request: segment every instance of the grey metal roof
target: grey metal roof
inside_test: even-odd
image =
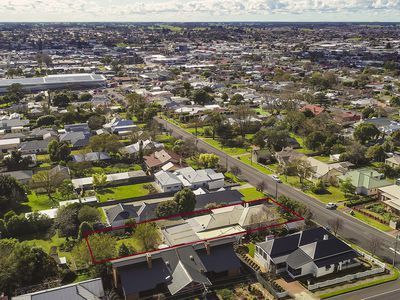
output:
[[[78,283],[63,286],[55,288],[18,296],[11,298],[14,300],[73,300],[101,300],[104,296],[104,291],[102,282],[101,278],[98,278]]]
[[[286,263],[291,267],[294,269],[296,269],[306,264],[307,263],[312,261],[312,258],[308,255],[301,249],[300,248],[296,250],[287,257]]]

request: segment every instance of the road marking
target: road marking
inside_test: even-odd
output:
[[[395,253],[400,255],[400,252],[398,251],[394,251],[396,250],[395,249],[391,247],[387,248],[392,252],[394,252],[392,253],[397,252]]]
[[[371,299],[375,298],[379,296],[381,296],[392,293],[398,291],[400,291],[400,287],[399,289],[397,289],[389,291],[382,293],[372,296],[367,297],[362,299],[363,300]]]

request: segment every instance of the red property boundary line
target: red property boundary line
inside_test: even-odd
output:
[[[221,206],[216,208],[199,210],[191,212],[178,214],[167,217],[153,219],[144,221],[134,224],[122,225],[124,226],[110,227],[99,230],[94,230],[89,232],[85,232],[84,236],[93,264],[100,264],[124,258],[137,256],[148,253],[156,252],[162,250],[172,249],[184,246],[198,244],[213,240],[240,235],[244,233],[248,234],[267,229],[271,228],[278,227],[291,223],[304,220],[302,216],[278,202],[271,198],[269,197],[255,200]],[[124,256],[122,256],[100,260],[96,260],[93,254],[93,252],[88,239],[89,236],[98,233],[104,233],[113,231],[121,229],[131,228],[135,227],[140,224],[154,222],[162,220],[167,220],[180,217],[185,217],[197,214],[207,213],[211,213],[213,209],[216,209],[234,206],[254,203],[264,201],[271,202],[280,207],[284,210],[297,217],[293,220],[288,221],[266,226],[246,230],[236,233],[229,234],[203,240],[179,244],[165,248],[146,251],[136,253]]]

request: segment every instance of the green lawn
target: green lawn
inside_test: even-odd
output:
[[[38,154],[36,157],[38,162],[50,162],[50,156],[47,154]]]
[[[249,253],[248,254],[252,257],[254,257],[255,251],[255,244],[251,243],[250,242],[247,246],[249,250]]]
[[[244,155],[246,156],[241,156],[240,159],[242,162],[253,167],[254,168],[265,174],[270,175],[276,173],[272,170],[273,168],[273,166],[271,166],[271,169],[269,169],[260,165],[256,163],[255,162],[251,163],[251,159],[250,155]]]
[[[58,205],[55,202],[51,201],[47,195],[48,194],[36,194],[36,192],[31,192],[31,194],[28,194],[28,202],[22,204],[30,207],[32,211],[37,211],[49,209]]]
[[[312,158],[314,158],[322,162],[327,163],[331,163],[330,158],[329,156],[315,156]]]
[[[63,252],[59,250],[60,245],[66,242],[66,239],[58,236],[57,232],[55,235],[51,237],[52,238],[47,240],[43,239],[37,239],[30,237],[29,240],[26,236],[26,243],[33,246],[41,247],[46,253],[50,253],[50,250],[52,246],[57,246],[58,250],[58,253],[60,257],[66,257],[69,262],[71,258],[71,253],[69,252]]]
[[[116,244],[117,251],[122,243],[123,243],[128,246],[128,245],[132,247],[136,252],[140,252],[144,250],[141,246],[139,242],[134,238],[132,237],[128,237],[130,238],[122,239],[117,241],[117,246]]]
[[[257,108],[256,110],[255,108],[255,112],[259,114],[261,116],[269,116],[270,114],[270,113],[266,111],[261,108]]]
[[[331,194],[326,194],[320,195],[312,193],[314,192],[308,191],[306,193],[319,200],[325,203],[333,202],[334,203],[340,202],[345,200],[344,194],[339,188],[332,186],[331,186],[327,188],[330,193]]]
[[[393,229],[389,226],[381,223],[360,213],[356,211],[352,211],[354,212],[353,218],[354,217],[365,223],[366,223],[371,226],[383,231],[392,231]]]
[[[259,199],[264,198],[265,198],[265,195],[261,192],[257,191],[256,188],[243,188],[245,189],[241,189],[237,190],[244,196],[244,201],[250,201]]]
[[[145,184],[141,183],[142,184],[137,184],[122,186],[105,188],[102,190],[97,192],[96,195],[101,203],[110,200],[117,200],[130,198],[142,196],[150,194],[148,193],[150,192],[146,189],[144,187]]]
[[[247,149],[236,147],[225,147],[221,145],[221,144],[218,140],[214,140],[211,138],[204,138],[203,140],[212,146],[222,151],[231,156],[236,156],[244,154],[248,152]]]

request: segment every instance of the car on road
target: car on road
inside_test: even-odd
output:
[[[278,183],[281,183],[282,182],[278,176],[276,175],[272,175],[272,177],[271,175],[272,179]]]
[[[337,207],[338,206],[334,203],[330,203],[332,202],[326,204],[326,206],[327,209],[336,209]]]

